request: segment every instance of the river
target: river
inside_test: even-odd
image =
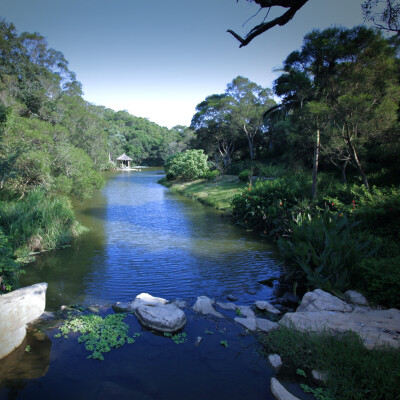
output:
[[[137,294],[144,292],[169,299],[176,298],[191,299],[201,294],[223,301],[229,293],[235,295],[242,304],[251,304],[258,299],[271,300],[274,296],[272,289],[259,283],[263,279],[278,276],[277,257],[272,246],[259,237],[236,226],[217,211],[173,193],[156,182],[162,177],[162,170],[149,168],[140,172],[130,171],[106,174],[107,182],[103,190],[99,191],[89,200],[75,205],[77,219],[90,230],[76,240],[70,247],[40,255],[35,263],[27,267],[27,272],[22,279],[23,286],[43,281],[49,284],[47,295],[47,309],[54,310],[65,304],[77,303],[84,304],[133,300]]]

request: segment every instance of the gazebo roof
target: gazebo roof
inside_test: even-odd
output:
[[[132,158],[131,158],[124,153],[124,154],[117,158],[118,161],[132,161]]]

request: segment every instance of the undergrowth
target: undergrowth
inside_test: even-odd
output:
[[[307,332],[299,332],[286,327],[280,327],[280,329],[259,337],[265,355],[277,352],[282,357],[284,364],[296,369],[300,368],[308,372],[313,369],[328,372],[328,379],[325,387],[333,398],[339,400],[399,400],[400,374],[400,349],[383,349],[367,350],[363,345],[360,338],[354,334],[347,334],[337,338],[330,335]]]

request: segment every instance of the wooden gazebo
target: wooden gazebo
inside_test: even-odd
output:
[[[121,168],[130,168],[130,164],[132,160],[132,158],[131,158],[124,153],[124,154],[117,158],[118,166]]]

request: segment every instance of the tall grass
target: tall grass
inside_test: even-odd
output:
[[[19,201],[5,203],[0,211],[0,225],[7,236],[11,246],[17,256],[21,256],[33,252],[55,249],[68,243],[74,237],[85,230],[76,220],[70,203],[67,198],[57,198],[50,195],[42,189],[38,188],[29,193],[25,198]]]

